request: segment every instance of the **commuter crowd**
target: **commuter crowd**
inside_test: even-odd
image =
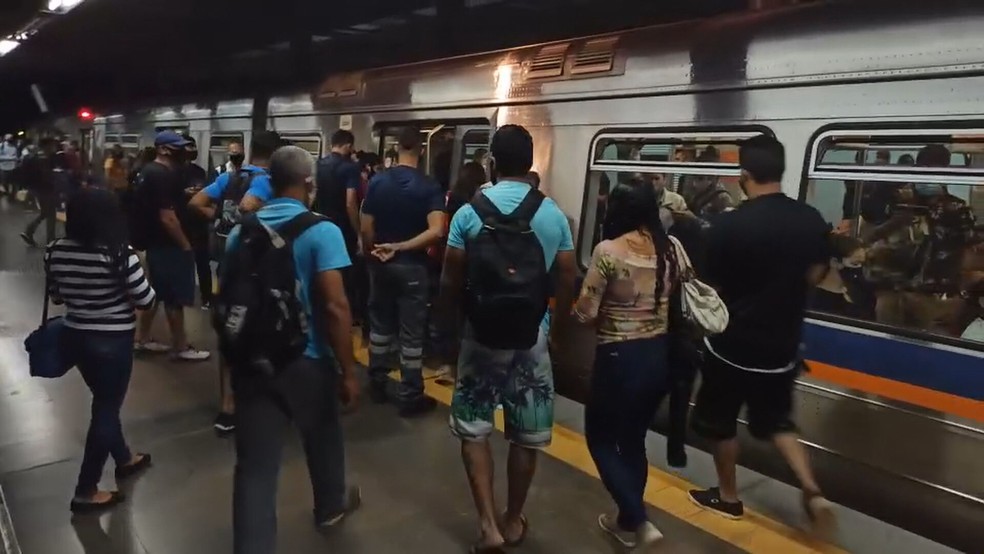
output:
[[[98,488],[100,472],[111,455],[120,481],[150,468],[151,454],[132,451],[125,438],[119,416],[136,353],[166,353],[178,362],[203,362],[212,355],[190,344],[184,325],[184,311],[198,304],[209,310],[218,337],[220,377],[216,431],[234,435],[236,450],[233,508],[235,554],[270,554],[275,551],[277,475],[288,427],[295,426],[302,438],[313,489],[315,526],[332,529],[362,505],[361,489],[346,478],[341,414],[358,406],[362,393],[353,352],[352,326],[360,323],[369,341],[368,396],[373,403],[394,403],[400,417],[419,417],[435,410],[436,402],[424,393],[423,362],[427,351],[435,353],[456,380],[448,425],[458,439],[480,531],[471,552],[496,552],[522,544],[532,524],[523,512],[541,449],[552,442],[554,405],[551,338],[563,332],[593,336],[597,344],[585,413],[585,434],[590,453],[616,508],[599,516],[598,526],[624,547],[646,550],[662,538],[643,501],[649,466],[644,440],[660,403],[669,396],[673,429],[666,454],[671,465],[686,466],[685,425],[713,444],[718,486],[689,492],[694,504],[732,520],[744,514],[736,480],[738,414],[745,406],[752,436],[774,443],[802,485],[804,510],[822,532],[833,525],[832,505],[821,493],[793,420],[793,383],[804,367],[800,354],[802,319],[815,286],[831,279],[832,231],[816,210],[781,193],[785,148],[770,136],[750,137],[739,146],[743,203],[734,203],[712,183],[682,183],[631,176],[608,183],[597,241],[580,286],[570,224],[558,205],[540,189],[531,134],[521,126],[507,125],[495,131],[490,148],[462,166],[451,188],[419,170],[422,145],[419,129],[405,128],[381,165],[377,156],[355,155],[353,133],[341,129],[331,136],[331,154],[319,160],[270,131],[253,133],[247,162],[243,143],[228,144],[229,163],[215,171],[196,166],[197,146],[189,137],[163,130],[139,164],[126,162],[114,148],[106,163],[106,188],[84,187],[68,197],[65,238],[51,239],[45,256],[49,295],[67,308],[59,327],[65,364],[77,366],[93,395],[92,416],[72,511],[99,512],[125,500],[120,493]],[[508,490],[504,511],[495,499],[490,439],[501,407],[508,441]],[[152,337],[154,313],[163,304],[169,340]],[[697,373],[703,375],[692,414],[687,414]],[[401,375],[394,389],[388,375],[395,362]],[[54,332],[48,321],[35,333]]]

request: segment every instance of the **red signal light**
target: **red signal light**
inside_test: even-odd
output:
[[[88,121],[94,119],[94,114],[89,108],[83,108],[78,111],[78,117],[82,120]]]

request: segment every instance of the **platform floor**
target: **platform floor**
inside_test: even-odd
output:
[[[89,393],[76,371],[55,382],[32,379],[28,375],[22,340],[37,324],[42,296],[43,275],[40,251],[25,248],[17,236],[27,216],[0,203],[0,484],[23,554],[215,554],[231,551],[231,493],[234,458],[232,442],[215,436],[210,425],[216,409],[217,377],[215,362],[176,365],[161,358],[137,358],[123,416],[125,432],[133,449],[154,453],[155,467],[131,484],[128,503],[103,516],[72,517],[68,509],[88,421]],[[344,420],[350,480],[363,486],[364,507],[340,528],[323,535],[311,523],[311,497],[300,445],[295,437],[285,451],[279,498],[279,553],[294,554],[322,552],[369,553],[464,553],[477,534],[474,512],[456,444],[446,428],[448,409],[443,405],[432,415],[412,422],[398,418],[393,407],[368,405]],[[559,401],[558,428],[554,445],[544,454],[527,504],[532,533],[518,553],[600,553],[621,551],[597,529],[596,517],[612,503],[595,475],[576,421],[579,407]],[[781,519],[753,512],[743,522],[733,522],[699,510],[685,500],[686,481],[653,468],[647,496],[652,517],[666,537],[655,551],[680,553],[779,552],[844,552],[842,548],[816,543],[796,527],[795,503]],[[201,347],[213,347],[204,312],[188,310],[189,333]],[[899,540],[915,549],[893,549],[896,553],[941,551],[880,527],[882,547]],[[496,436],[499,490],[504,492],[504,443]],[[777,484],[769,502],[788,507],[794,495]],[[427,392],[446,403],[450,389],[430,380]],[[708,468],[708,458],[698,451],[693,468]],[[767,478],[745,479],[749,487],[761,489]],[[104,486],[113,484],[111,465],[107,465]],[[858,552],[879,552],[878,547],[849,549]]]

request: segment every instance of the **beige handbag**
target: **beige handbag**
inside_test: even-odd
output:
[[[714,288],[698,279],[690,259],[681,243],[675,237],[670,237],[677,252],[677,258],[680,265],[681,307],[683,317],[691,324],[709,334],[719,334],[727,328],[729,320],[729,313],[727,307]]]

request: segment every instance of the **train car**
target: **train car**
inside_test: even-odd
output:
[[[307,146],[314,156],[325,153],[325,138],[338,127],[354,131],[357,148],[385,154],[406,125],[420,129],[424,139],[423,169],[447,186],[455,180],[458,168],[488,144],[493,129],[509,122],[527,126],[535,140],[535,169],[542,177],[542,188],[568,215],[583,268],[597,239],[607,185],[627,176],[660,176],[676,186],[720,186],[739,202],[737,151],[740,140],[759,134],[774,135],[786,145],[787,160],[783,192],[816,207],[831,224],[858,238],[873,223],[861,207],[874,188],[940,186],[977,221],[948,252],[961,260],[946,286],[932,288],[915,273],[889,283],[871,280],[872,304],[866,315],[813,310],[806,321],[804,352],[812,371],[802,376],[797,389],[798,420],[805,441],[818,449],[915,484],[980,514],[984,506],[984,474],[975,467],[984,456],[984,252],[980,240],[984,208],[984,48],[976,36],[984,24],[984,6],[945,1],[926,6],[855,6],[839,3],[737,15],[415,64],[331,75],[314,91],[270,99],[267,126]],[[217,158],[228,132],[248,141],[250,129],[228,127],[251,120],[243,100],[236,115],[221,112],[222,103],[193,117],[154,111],[155,117],[97,121],[98,147],[137,135],[143,145],[153,131],[183,120]],[[583,402],[592,358],[588,336],[556,336],[555,376],[559,394]],[[914,167],[906,162],[931,144],[948,150],[949,165]],[[924,216],[916,213],[920,235],[919,244],[930,245]],[[878,244],[869,244],[868,276],[875,274]]]

